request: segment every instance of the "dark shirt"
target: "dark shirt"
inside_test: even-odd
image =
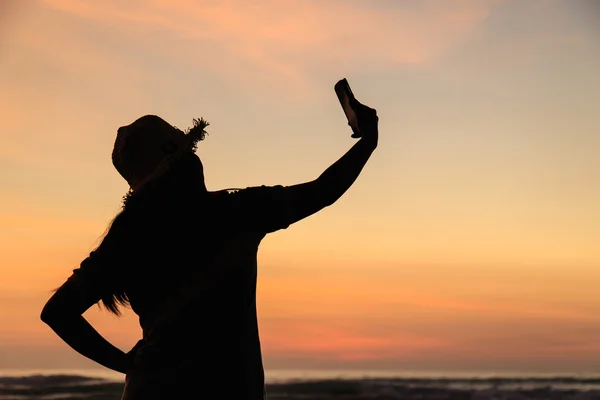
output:
[[[196,189],[194,172],[195,155],[181,163],[146,194],[146,198],[128,206],[133,210],[113,228],[127,235],[107,235],[102,244],[74,271],[100,299],[119,289],[126,293],[132,309],[139,316],[141,328],[146,334],[149,326],[153,326],[160,306],[200,269],[211,268],[221,269],[216,279],[173,319],[158,328],[155,335],[142,339],[135,362],[135,370],[152,372],[163,371],[160,375],[165,379],[168,369],[180,388],[186,384],[220,386],[227,398],[262,398],[264,379],[256,309],[257,254],[259,244],[267,233],[287,228],[289,211],[285,188],[281,186],[252,187],[233,192],[225,191],[207,193]],[[234,266],[211,265],[211,261],[222,251],[235,251]],[[241,239],[242,244],[228,249],[227,244],[231,238]]]

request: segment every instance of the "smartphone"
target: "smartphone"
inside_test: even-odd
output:
[[[335,84],[334,88],[343,110],[348,120],[349,125],[352,129],[353,133],[351,136],[353,138],[360,138],[361,134],[358,127],[358,119],[357,115],[355,111],[352,107],[356,100],[349,85],[347,80],[344,78],[339,81]]]

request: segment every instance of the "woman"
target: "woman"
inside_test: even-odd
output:
[[[256,311],[256,262],[258,245],[267,233],[283,229],[333,203],[352,185],[377,145],[378,135],[376,111],[357,102],[362,138],[339,160],[314,181],[292,186],[252,187],[232,192],[228,190],[208,192],[205,185],[202,163],[195,153],[197,142],[204,139],[207,121],[194,119],[194,127],[185,134],[157,116],[147,115],[118,130],[112,157],[114,166],[130,185],[130,192],[125,196],[123,210],[116,216],[99,246],[88,256],[44,306],[41,317],[66,343],[81,354],[108,368],[127,374],[123,400],[184,398],[213,399],[264,399],[264,380]],[[121,306],[130,306],[139,317],[144,337],[127,354],[109,343],[81,316],[87,309],[100,301],[108,311],[118,315]]]

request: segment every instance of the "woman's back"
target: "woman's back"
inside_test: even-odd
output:
[[[193,159],[184,162],[154,188],[156,192],[144,199],[133,199],[129,206],[133,211],[128,222],[130,251],[124,256],[127,260],[123,281],[123,287],[133,311],[139,316],[144,338],[139,346],[130,379],[143,379],[146,385],[150,377],[160,383],[164,390],[182,390],[188,385],[210,385],[215,389],[225,385],[230,395],[234,389],[247,396],[248,392],[262,392],[264,380],[256,313],[256,254],[258,245],[264,234],[243,228],[236,203],[236,195],[226,191],[210,193],[195,191],[192,184]],[[161,315],[163,304],[178,293],[182,286],[198,272],[213,268],[215,278],[193,301],[167,322],[160,324],[148,338],[147,333]],[[235,254],[229,265],[212,265],[213,260],[233,237],[241,238],[244,245],[226,249],[228,253]],[[173,388],[169,376],[178,378]]]

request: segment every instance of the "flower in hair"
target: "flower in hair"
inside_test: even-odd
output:
[[[197,143],[203,140],[207,134],[205,130],[206,127],[209,126],[209,122],[208,122],[202,118],[198,119],[194,118],[193,121],[193,127],[187,129],[185,133],[186,133],[191,141],[191,149],[194,153],[197,149]]]

